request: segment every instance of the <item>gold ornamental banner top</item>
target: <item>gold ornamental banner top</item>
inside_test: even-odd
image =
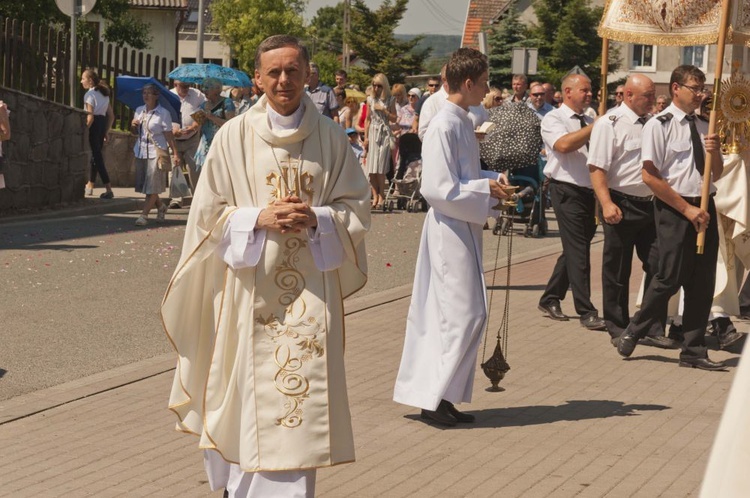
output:
[[[629,43],[668,46],[686,46],[712,44],[717,44],[721,11],[721,0],[607,0],[598,31],[600,38]],[[743,0],[732,0],[731,22],[727,38],[728,43],[750,45],[750,2]]]

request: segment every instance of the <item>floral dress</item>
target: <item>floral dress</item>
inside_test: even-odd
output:
[[[194,158],[196,165],[196,170],[200,171],[204,162],[214,137],[219,128],[216,124],[207,119],[201,126],[201,138],[196,152]],[[206,106],[211,105],[209,101],[205,101],[200,107],[202,110],[222,119],[226,119],[226,112],[235,112],[235,106],[233,102],[230,98],[224,98],[209,111]]]

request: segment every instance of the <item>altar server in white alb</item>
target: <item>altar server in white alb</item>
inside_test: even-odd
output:
[[[450,427],[458,422],[473,422],[475,416],[457,411],[453,403],[470,403],[478,348],[486,318],[486,298],[482,262],[482,226],[499,201],[507,197],[497,173],[481,171],[478,144],[468,110],[469,106],[479,105],[488,90],[488,65],[486,56],[474,49],[463,48],[453,53],[446,70],[449,96],[444,106],[432,120],[425,136],[423,148],[423,171],[421,192],[431,207],[426,217],[421,238],[412,297],[407,320],[404,350],[394,392],[394,401],[422,409],[422,418]]]
[[[181,258],[167,290],[162,307],[163,326],[179,356],[169,406],[179,417],[176,429],[199,436],[211,489],[225,488],[228,497],[313,497],[316,468],[354,461],[354,449],[344,370],[344,322],[343,299],[366,284],[364,236],[369,226],[369,185],[340,126],[320,114],[304,90],[309,61],[307,52],[293,36],[277,35],[262,41],[255,54],[256,80],[265,95],[242,116],[230,120],[219,130],[208,153],[190,211]]]

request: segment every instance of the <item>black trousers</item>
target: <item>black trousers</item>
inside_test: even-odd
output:
[[[655,203],[655,214],[659,251],[658,270],[645,292],[641,309],[635,315],[628,328],[640,338],[644,337],[659,319],[671,296],[683,287],[684,293],[683,333],[684,337],[681,356],[687,358],[706,357],[705,332],[713,299],[719,243],[717,217],[713,198],[709,203],[710,222],[706,234],[703,254],[696,254],[697,233],[691,222],[665,203],[657,199]],[[690,203],[699,206],[699,201]]]
[[[563,252],[558,259],[540,301],[541,305],[557,304],[565,298],[568,288],[572,289],[575,310],[582,320],[599,313],[590,300],[590,243],[596,231],[595,216],[595,204],[593,191],[587,188],[552,180],[549,187],[553,207],[558,223],[563,248]]]
[[[92,124],[89,130],[89,140],[92,153],[91,163],[90,182],[95,183],[98,173],[105,185],[110,183],[110,179],[104,163],[103,152],[104,141],[106,133],[107,117],[96,115]]]
[[[604,241],[602,265],[603,315],[609,334],[613,337],[619,337],[630,322],[629,306],[629,292],[633,253],[637,254],[645,274],[645,289],[649,286],[652,276],[657,272],[659,256],[654,215],[653,200],[636,200],[622,195],[614,190],[610,190],[611,198],[622,212],[622,220],[616,224],[603,223]],[[667,311],[665,306],[659,328],[654,332],[658,335],[663,334]]]

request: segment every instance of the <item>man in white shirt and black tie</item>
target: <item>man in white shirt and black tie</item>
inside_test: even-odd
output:
[[[655,195],[655,213],[659,251],[658,270],[645,292],[641,309],[635,315],[619,339],[614,341],[621,356],[628,357],[632,354],[639,339],[644,337],[659,319],[670,297],[683,287],[684,293],[683,335],[679,366],[722,371],[726,366],[721,362],[713,362],[708,358],[705,342],[705,333],[713,297],[719,241],[716,211],[713,198],[716,188],[710,184],[711,197],[707,211],[699,208],[704,168],[710,167],[712,180],[719,179],[723,171],[723,161],[720,150],[720,140],[717,134],[708,135],[708,124],[705,118],[696,115],[695,111],[700,107],[705,90],[705,74],[694,66],[684,64],[673,71],[670,81],[671,105],[644,125],[641,157],[643,161],[643,179]],[[702,255],[696,252],[697,234],[705,231],[705,242]],[[711,164],[705,164],[705,151],[711,152]]]
[[[642,174],[641,146],[643,126],[650,117],[649,113],[655,98],[655,86],[652,80],[645,75],[635,74],[630,76],[622,87],[623,95],[622,104],[593,125],[588,161],[592,185],[601,207],[601,216],[604,238],[602,266],[603,317],[611,338],[618,338],[630,321],[629,308],[629,286],[634,250],[643,266],[647,287],[658,267],[658,250],[653,205],[653,193],[643,181]],[[667,310],[662,310],[659,324],[643,340],[650,345],[667,348],[678,347],[675,342],[663,336]]]
[[[582,326],[591,330],[605,330],[605,326],[590,298],[590,243],[596,231],[595,218],[595,204],[588,167],[588,143],[591,133],[593,119],[583,114],[592,97],[590,80],[584,75],[574,74],[566,77],[562,82],[563,104],[546,115],[541,124],[543,141],[547,152],[548,161],[543,173],[550,178],[550,193],[554,210],[558,223],[563,249],[539,303],[539,309],[554,320],[569,320],[561,310],[560,301],[565,298],[568,288],[572,288],[575,308]]]

